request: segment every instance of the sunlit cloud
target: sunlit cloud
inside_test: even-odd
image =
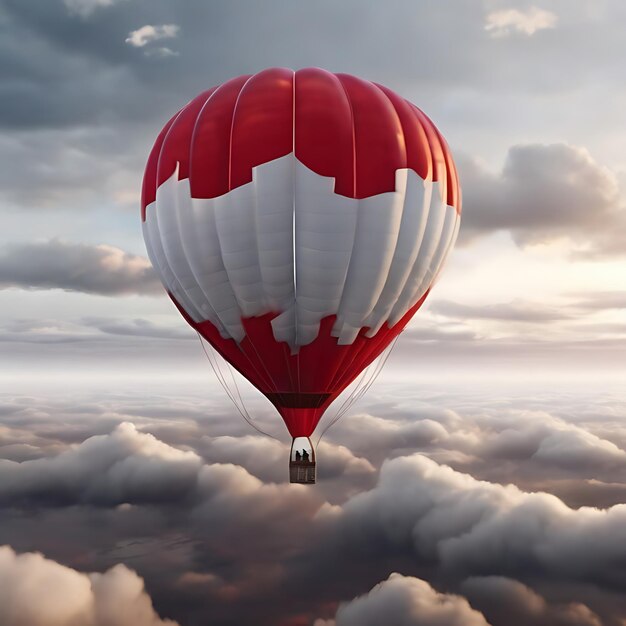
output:
[[[152,266],[146,258],[128,253],[114,246],[76,244],[54,239],[50,241],[8,245],[0,250],[0,289],[11,287],[25,289],[60,289],[94,294],[111,295],[134,293],[150,294],[160,292]]]
[[[37,553],[17,553],[8,546],[0,546],[0,622],[5,626],[51,626],[74,626],[78,623],[82,626],[178,626],[177,622],[159,617],[154,610],[151,599],[145,590],[143,580],[134,572],[121,563],[103,573],[86,574],[60,564]]]
[[[493,11],[487,15],[484,28],[493,37],[499,38],[509,36],[514,33],[521,34],[530,37],[539,31],[554,28],[558,20],[557,15],[549,11],[535,7],[531,7],[525,11],[514,9],[508,9]]]
[[[178,25],[174,24],[165,24],[161,25],[146,25],[136,30],[130,32],[128,36],[125,40],[126,43],[134,47],[141,48],[152,42],[176,37],[180,29]]]
[[[464,218],[461,243],[470,241],[475,237],[500,230],[509,231],[518,245],[523,246],[562,241],[569,242],[571,253],[580,258],[606,258],[623,255],[625,251],[620,235],[626,225],[626,208],[615,172],[597,162],[586,149],[566,144],[524,144],[511,147],[501,172],[493,173],[476,160],[462,159],[461,167],[464,183]]]
[[[489,626],[484,617],[470,606],[467,600],[457,595],[437,593],[426,581],[393,573],[388,579],[380,583],[368,593],[340,606],[335,621],[336,626],[378,626],[383,623],[398,624],[405,626]]]

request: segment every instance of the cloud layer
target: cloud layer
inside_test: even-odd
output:
[[[160,292],[160,285],[147,258],[127,253],[116,247],[105,245],[90,246],[83,244],[73,244],[54,239],[46,242],[8,245],[0,253],[0,288],[15,287],[27,289],[60,289],[100,295],[149,294]]]
[[[114,626],[177,626],[177,622],[167,619],[161,619],[154,611],[151,600],[144,588],[143,580],[134,572],[123,565],[118,565],[103,573],[85,574],[59,564],[37,553],[16,554],[9,546],[0,546],[0,622],[5,626]]]
[[[525,11],[515,9],[505,9],[491,12],[486,17],[485,29],[493,37],[505,37],[509,36],[513,33],[521,34],[529,37],[541,30],[554,28],[557,24],[558,18],[555,14],[549,11],[535,7],[531,7]]]
[[[394,573],[385,581],[379,584],[367,594],[341,606],[336,615],[336,626],[378,626],[383,623],[399,626],[488,626],[483,616],[471,608],[467,600],[458,596],[438,593],[425,581],[415,578],[407,577]]]
[[[395,392],[395,402],[372,412],[386,417],[352,416],[336,427],[331,441],[318,449],[321,483],[313,489],[285,483],[286,445],[251,435],[215,406],[208,422],[206,402],[187,400],[174,404],[135,395],[113,401],[103,410],[77,397],[69,413],[59,402],[47,410],[41,401],[35,414],[19,398],[4,406],[3,456],[13,455],[22,462],[0,462],[0,500],[6,513],[2,538],[22,552],[24,538],[39,534],[39,549],[76,568],[76,546],[91,545],[88,569],[106,571],[116,562],[129,562],[146,580],[159,612],[188,625],[242,623],[253,613],[258,624],[307,623],[350,625],[385,613],[402,625],[470,623],[511,626],[511,611],[524,623],[588,626],[610,625],[625,608],[622,598],[626,583],[620,570],[624,506],[617,504],[600,508],[572,508],[540,487],[555,488],[563,478],[578,497],[589,498],[595,489],[584,480],[585,475],[619,482],[625,467],[619,419],[571,409],[564,401],[551,405],[577,423],[567,423],[547,413],[545,401],[526,397],[527,412],[501,408],[512,400],[498,399],[494,413],[464,397],[444,403],[465,408],[443,410],[432,404],[416,405],[414,395]],[[506,483],[507,479],[527,485],[528,490]],[[592,434],[593,429],[614,441]]]
[[[562,240],[570,241],[580,255],[605,257],[624,253],[617,234],[621,232],[626,222],[626,209],[621,198],[616,175],[595,161],[585,149],[563,144],[541,145],[516,145],[509,150],[502,172],[496,175],[488,171],[477,162],[462,162],[465,203],[462,235],[467,242],[479,234],[508,229],[519,246]]]

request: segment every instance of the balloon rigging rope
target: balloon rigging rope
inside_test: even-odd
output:
[[[397,335],[393,342],[389,347],[386,352],[380,360],[376,371],[373,377],[370,381],[365,388],[362,389],[359,395],[355,400],[356,401],[362,397],[371,387],[377,379],[380,374],[384,368],[393,350],[398,339]]]
[[[365,369],[353,390],[340,406],[335,415],[323,430],[317,439],[316,446],[318,445],[327,431],[340,419],[345,415],[356,402],[362,398],[375,382],[384,367],[397,341],[397,337],[382,356],[378,359],[376,365],[372,364]],[[247,410],[233,371],[231,365],[226,363],[232,382],[232,389],[221,369],[217,356],[212,357],[207,349],[200,333],[196,331],[204,353],[218,381],[241,416],[249,425],[262,435],[278,440],[279,439],[257,426]]]
[[[252,427],[261,434],[270,438],[278,440],[277,438],[262,429],[255,424],[246,407],[241,394],[231,367],[227,362],[227,364],[237,396],[241,405],[237,401],[235,397],[235,393],[231,390],[227,381],[220,367],[219,362],[215,356],[215,363],[206,348],[205,344],[200,333],[196,331],[204,353],[218,381],[225,391],[231,401],[245,421]]]
[[[379,376],[387,361],[397,341],[398,337],[396,337],[391,345],[387,348],[386,353],[379,358],[367,382],[364,382],[369,373],[371,365],[362,373],[358,382],[351,394],[346,399],[338,409],[336,414],[323,430],[317,440],[316,446],[319,444],[324,435],[340,418],[344,416],[349,409],[369,390]]]
[[[395,340],[385,354],[379,360],[370,373],[370,367],[365,371],[363,377],[355,388],[353,392],[342,405],[333,419],[326,427],[320,436],[319,441],[328,429],[346,414],[356,402],[364,396],[374,383],[380,374],[390,355],[395,344]],[[366,379],[369,374],[369,378]]]
[[[342,416],[349,410],[362,394],[362,390],[366,390],[377,375],[377,371],[380,366],[381,359],[378,359],[376,364],[372,364],[366,368],[356,386],[339,408],[335,417],[333,423]]]
[[[206,357],[210,364],[219,383],[223,387],[231,401],[235,404],[241,413],[241,409],[237,405],[234,397],[231,392],[231,391],[226,382],[221,371],[217,365],[217,363],[214,363],[209,352],[208,353],[200,336],[198,332],[198,334],[202,347]]]
[[[218,381],[224,389],[232,403],[233,403],[241,415],[247,422],[250,418],[244,405],[240,406],[237,402],[233,392],[229,386],[227,381],[216,359],[215,362],[210,353],[206,349],[203,342],[201,340],[201,345]]]
[[[367,377],[374,366],[371,363],[359,376],[356,384],[352,390],[344,400],[337,410],[336,409],[335,416],[330,420],[333,424],[335,420],[335,417],[342,412],[345,408],[350,406],[353,402],[354,397],[365,383],[364,382]],[[323,432],[325,432],[327,428],[325,428]],[[321,434],[320,437],[321,440]]]

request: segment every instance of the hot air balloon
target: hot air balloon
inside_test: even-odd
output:
[[[312,68],[297,70],[271,68],[255,74],[237,77],[196,96],[168,121],[158,136],[147,161],[143,182],[141,219],[148,255],[168,294],[186,321],[226,360],[274,404],[293,439],[289,476],[292,482],[315,482],[315,453],[310,437],[330,403],[393,341],[424,302],[455,241],[460,222],[461,196],[456,169],[448,146],[437,128],[419,108],[383,86],[349,75]]]

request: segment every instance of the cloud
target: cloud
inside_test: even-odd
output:
[[[88,327],[93,327],[106,334],[119,336],[132,337],[142,337],[162,339],[191,340],[197,340],[195,333],[187,331],[186,329],[172,328],[156,324],[152,321],[140,318],[136,318],[131,320],[123,320],[112,318],[90,317],[83,320]]]
[[[623,254],[624,250],[619,234],[626,226],[626,210],[622,204],[617,178],[614,173],[597,163],[585,149],[565,144],[532,144],[512,146],[509,151],[502,172],[494,175],[477,162],[461,159],[461,167],[464,184],[464,220],[461,232],[465,242],[479,235],[502,230],[509,231],[518,245],[523,246],[562,240],[568,241],[578,255],[589,257],[604,257]]]
[[[408,342],[435,345],[446,344],[459,344],[472,343],[481,338],[478,334],[471,329],[448,328],[441,324],[432,324],[427,326],[423,320],[421,326],[412,326],[403,332],[403,342],[396,348],[394,348],[394,353],[398,353],[410,346]],[[411,345],[411,353],[413,353],[413,348]]]
[[[98,338],[95,334],[82,326],[58,320],[35,319],[19,319],[12,322],[0,329],[0,342],[48,345],[69,344],[91,341]]]
[[[151,48],[145,51],[146,56],[161,58],[165,58],[179,56],[179,52],[173,50],[167,47],[160,47],[156,48]]]
[[[533,456],[536,460],[545,461],[563,467],[572,467],[582,472],[589,468],[598,468],[603,465],[622,469],[626,468],[626,453],[611,442],[602,439],[579,428],[570,428],[547,434],[541,441]]]
[[[525,409],[517,408],[517,404],[503,398],[494,397],[492,408],[475,403],[463,394],[455,411],[452,399],[444,401],[451,407],[445,411],[432,402],[416,404],[411,398],[404,401],[396,387],[396,400],[377,404],[372,398],[369,412],[347,416],[328,432],[333,441],[347,446],[379,467],[384,459],[419,451],[438,462],[485,480],[506,484],[512,482],[527,490],[542,490],[564,495],[567,502],[573,505],[605,505],[621,502],[622,490],[616,487],[620,480],[626,481],[626,454],[623,449],[625,438],[617,416],[612,420],[608,415],[580,425],[573,422],[583,419],[577,404],[585,405],[582,399],[570,406],[561,407],[546,398],[535,401],[527,394],[524,399]],[[595,480],[596,490],[592,484],[585,487],[584,480]],[[559,417],[560,412],[567,415],[569,422]]]
[[[0,172],[0,196],[9,215],[8,222],[15,221],[15,225],[4,233],[6,239],[23,237],[24,232],[31,232],[31,238],[63,232],[67,226],[62,217],[69,212],[74,230],[77,225],[77,210],[93,231],[94,220],[98,218],[98,228],[111,227],[110,221],[117,222],[123,214],[111,209],[138,209],[141,171],[147,151],[148,137],[144,139],[138,125],[132,134],[124,124],[101,125],[96,128],[84,127],[80,102],[71,112],[61,110],[56,93],[46,94],[42,91],[40,95],[48,102],[51,120],[57,113],[65,118],[63,129],[41,130],[35,133],[18,132],[20,121],[16,118],[9,123],[10,131],[0,136],[0,152],[5,159]],[[87,92],[94,87],[86,85],[76,88],[76,98],[82,92]],[[49,220],[50,212],[36,214],[41,210],[55,210],[53,226]],[[56,76],[51,79],[59,85],[69,78]],[[111,111],[126,98],[120,93],[120,100],[111,104]],[[74,89],[66,85],[59,87],[64,91]],[[120,89],[111,83],[105,89]],[[106,71],[102,82],[109,82]],[[131,110],[137,103],[127,102]],[[93,214],[99,211],[104,213],[95,218]],[[16,211],[17,206],[26,211]]]
[[[125,42],[131,46],[141,48],[152,42],[164,39],[177,37],[180,28],[177,24],[164,24],[162,25],[146,25],[136,30],[130,32]]]
[[[503,413],[498,417],[477,420],[473,435],[468,436],[468,444],[467,448],[457,437],[456,443],[467,452],[471,449],[476,458],[488,463],[498,459],[504,461],[513,459],[519,472],[524,471],[521,465],[524,461],[540,463],[540,471],[544,470],[546,465],[573,470],[579,478],[585,476],[598,476],[603,471],[608,472],[607,477],[614,475],[616,471],[626,470],[626,453],[611,441],[602,438],[576,425],[568,423],[543,411],[518,411]],[[466,434],[469,429],[469,424],[465,420],[464,427]]]
[[[110,245],[90,245],[69,243],[54,239],[44,242],[7,245],[0,251],[0,288],[14,287],[24,289],[58,289],[103,295],[142,294],[152,294],[161,292],[160,284],[147,258],[131,254]]]
[[[393,573],[383,582],[377,585],[368,593],[340,606],[336,616],[336,626],[379,626],[383,624],[391,624],[395,626],[489,626],[484,617],[470,606],[467,600],[457,595],[439,593],[426,581]]]
[[[526,626],[530,624],[534,626],[602,626],[602,622],[598,616],[585,605],[579,602],[549,604],[543,597],[518,581],[499,576],[470,577],[461,584],[461,589],[473,606],[482,612],[489,621],[510,626]]]
[[[487,15],[484,28],[493,37],[498,38],[510,36],[511,34],[516,33],[530,37],[540,30],[555,28],[558,18],[554,13],[535,7],[531,7],[525,11],[515,9],[506,9],[491,12]]]
[[[507,46],[492,55],[492,40],[484,35],[484,15],[472,5],[436,3],[424,10],[408,0],[393,0],[393,11],[381,4],[362,12],[360,0],[321,0],[314,6],[278,0],[271,7],[248,1],[224,5],[196,2],[180,4],[173,13],[171,3],[164,0],[124,2],[96,13],[98,19],[68,20],[65,4],[43,0],[4,0],[7,27],[0,62],[3,70],[17,74],[16,80],[3,81],[0,96],[0,124],[10,127],[48,127],[89,123],[100,128],[103,122],[133,119],[135,125],[126,135],[137,135],[139,122],[150,121],[153,130],[196,93],[231,77],[278,64],[299,67],[315,65],[352,73],[386,83],[409,97],[440,104],[437,94],[445,97],[440,112],[450,111],[449,121],[469,119],[459,94],[465,89],[482,91],[479,107],[484,109],[498,98],[508,98],[512,91],[541,93],[585,85],[586,78],[593,89],[597,79],[621,72],[620,57],[606,53],[621,42],[622,7],[613,3],[595,29],[590,29],[586,7],[563,8],[563,20],[568,28],[561,31],[559,44],[536,35],[532,46]],[[150,28],[178,25],[186,35],[177,41],[185,67],[176,62],[156,65],[129,45],[119,46],[120,34],[137,24]],[[109,0],[70,0],[88,12]],[[437,49],[438,63],[415,63],[413,59],[426,57]],[[461,103],[458,108],[448,106],[449,98]],[[207,67],[206,58],[220,60]],[[551,62],[535,70],[550,55]],[[492,129],[493,119],[489,115],[488,127]],[[579,45],[584,37],[589,46]],[[143,35],[134,38],[141,44]]]
[[[100,8],[112,6],[121,0],[62,0],[70,13],[74,13],[84,17],[91,15],[95,11]]]
[[[363,454],[368,458],[373,458],[381,462],[381,455],[392,455],[398,451],[433,448],[443,444],[449,438],[449,434],[445,426],[432,417],[434,413],[434,409],[425,412],[425,416],[414,414],[405,420],[402,415],[395,418],[382,417],[361,412],[356,415],[347,415],[329,431],[329,435],[353,449]]]
[[[120,423],[110,434],[92,436],[78,446],[71,447],[52,457],[17,462],[0,459],[0,501],[8,506],[62,507],[78,504],[106,507],[122,505],[180,505],[189,507],[192,516],[202,520],[203,529],[211,519],[224,533],[231,518],[241,520],[231,532],[240,533],[242,528],[272,520],[277,524],[289,524],[291,517],[311,516],[322,503],[309,490],[295,486],[264,483],[241,467],[228,462],[207,464],[193,451],[180,450],[162,442],[150,434],[141,432],[130,422]],[[286,513],[297,505],[293,515]],[[262,446],[257,446],[257,451],[262,453]]]
[[[338,494],[371,487],[377,478],[377,469],[384,460],[419,451],[437,461],[490,482],[513,482],[527,490],[545,490],[559,494],[566,485],[566,503],[605,505],[620,501],[619,481],[626,481],[626,432],[617,400],[607,398],[598,415],[589,416],[586,412],[598,402],[592,392],[555,398],[527,394],[513,400],[495,384],[489,404],[467,393],[414,396],[406,385],[398,384],[372,390],[360,409],[349,413],[329,430],[318,449],[320,484],[315,488],[336,503]],[[194,451],[206,464],[237,464],[264,482],[285,482],[288,440],[282,442],[258,436],[236,413],[217,383],[207,386],[204,374],[177,379],[167,371],[155,377],[151,387],[145,378],[115,382],[116,397],[103,398],[89,394],[73,402],[64,397],[36,397],[6,404],[2,424],[13,429],[1,436],[6,443],[28,443],[46,450],[58,450],[60,445],[77,444],[94,435],[109,435],[118,423],[132,420],[137,426],[137,437],[148,432],[173,447]],[[274,409],[252,388],[241,388],[245,403],[262,428],[281,437],[285,429]],[[585,479],[613,483],[612,495],[600,485],[584,485]],[[575,480],[581,485],[581,493],[576,492]],[[167,344],[160,344],[160,351],[170,349]],[[34,377],[34,386],[45,382]],[[33,439],[30,430],[41,434]]]
[[[17,554],[8,546],[0,546],[0,622],[5,626],[140,626],[177,626],[177,622],[159,617],[154,610],[151,600],[145,590],[143,581],[135,572],[120,564],[103,573],[85,574],[48,559],[38,553],[27,553]]]
[[[554,321],[561,321],[570,317],[561,310],[538,304],[521,300],[516,300],[511,302],[479,306],[475,305],[470,305],[444,300],[438,300],[431,305],[429,310],[437,314],[449,317],[463,319],[478,319],[504,321],[514,321],[534,323],[540,323]]]
[[[236,436],[204,437],[200,449],[205,459],[211,463],[231,463],[235,462],[245,468],[248,472],[266,482],[284,482],[286,478],[286,460],[289,454],[289,446],[276,440],[248,435]],[[352,485],[371,486],[371,481],[375,476],[376,470],[369,460],[355,455],[348,447],[324,441],[317,448],[317,455],[325,461],[320,462],[318,471],[319,489],[326,491],[329,481],[341,480]]]
[[[56,358],[61,358],[62,352],[87,355],[95,351],[112,353],[120,356],[125,353],[168,350],[170,355],[177,350],[189,355],[193,350],[186,352],[185,344],[177,343],[181,340],[198,342],[197,335],[174,313],[171,324],[160,324],[144,318],[94,317],[87,317],[76,320],[20,318],[0,325],[0,342],[13,344],[12,349],[14,355],[21,349],[34,349],[45,346],[49,349],[54,348]]]
[[[573,305],[574,307],[590,311],[618,309],[626,309],[626,292],[622,291],[587,292],[569,294],[576,299]]]
[[[571,509],[556,497],[545,493],[526,493],[512,485],[501,485],[480,481],[419,455],[384,462],[378,485],[371,491],[354,497],[343,506],[337,518],[339,533],[338,542],[345,541],[354,549],[367,543],[383,541],[396,549],[412,549],[418,562],[431,562],[446,578],[457,580],[476,575],[503,575],[523,581],[528,576],[542,580],[578,582],[618,589],[626,589],[626,579],[619,563],[626,555],[619,546],[626,546],[626,506],[620,504],[604,510],[589,508]]]
[[[165,444],[148,434],[138,432],[134,425],[122,422],[110,435],[93,436],[75,448],[67,450],[55,457],[38,459],[19,463],[0,459],[0,474],[2,478],[0,489],[0,501],[14,505],[20,503],[46,503],[59,506],[75,503],[89,503],[93,505],[108,506],[127,503],[183,501],[195,490],[202,462],[195,453],[178,450]]]
[[[2,439],[13,445],[21,441],[32,445],[23,463],[0,463],[0,502],[4,509],[3,537],[23,551],[36,535],[38,548],[65,562],[64,554],[84,554],[91,569],[105,570],[114,562],[129,559],[145,579],[160,610],[191,626],[209,623],[244,623],[252,610],[262,625],[332,619],[337,601],[358,596],[395,570],[410,578],[398,601],[412,618],[410,596],[423,598],[420,605],[428,616],[428,593],[410,592],[413,576],[429,582],[444,594],[439,603],[445,605],[458,593],[466,595],[492,626],[518,626],[498,617],[497,604],[479,605],[462,585],[468,578],[505,577],[512,581],[500,595],[516,611],[518,596],[526,598],[540,625],[595,626],[594,616],[620,615],[619,595],[626,586],[619,569],[626,507],[572,509],[548,493],[531,493],[493,481],[527,481],[529,462],[536,468],[535,484],[547,483],[562,471],[580,484],[582,475],[614,476],[616,488],[624,466],[623,451],[539,410],[523,412],[507,408],[511,399],[492,390],[488,412],[464,397],[456,401],[464,411],[441,410],[442,395],[426,395],[416,404],[414,395],[398,389],[381,417],[349,418],[333,432],[341,437],[319,448],[320,466],[328,465],[328,477],[313,489],[285,483],[285,445],[255,436],[233,436],[242,430],[230,412],[217,412],[195,393],[173,404],[165,398],[127,394],[117,387],[111,399],[94,405],[77,396],[72,403],[20,398],[4,407]],[[559,406],[574,420],[591,422],[618,439],[620,415],[576,413],[563,400]],[[379,477],[375,468],[384,457],[418,448],[435,457],[448,451],[464,472],[415,454],[385,461]],[[134,417],[141,428],[126,424],[111,429],[113,422]],[[539,399],[525,396],[524,405],[546,407]],[[468,471],[490,476],[490,481],[473,478]],[[572,406],[590,406],[590,402],[571,399]],[[31,460],[37,449],[44,458]]]

